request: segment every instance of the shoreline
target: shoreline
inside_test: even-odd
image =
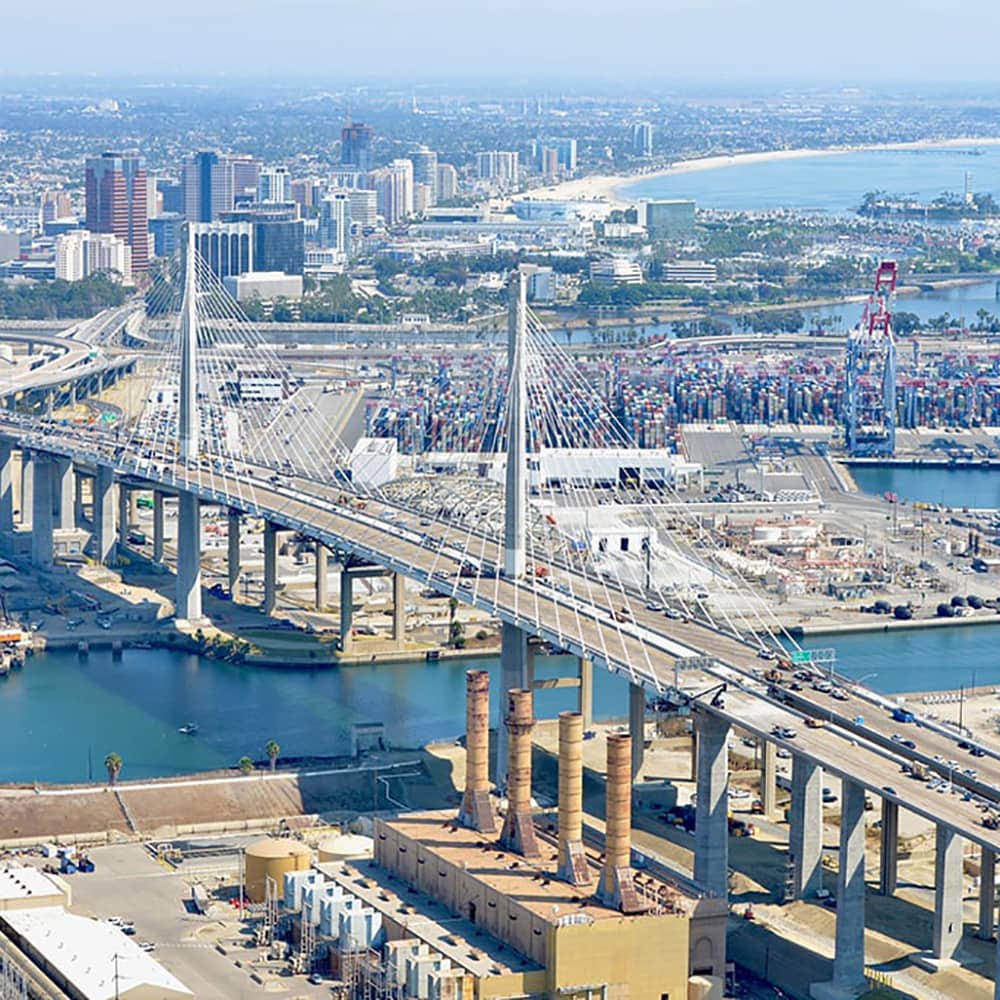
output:
[[[811,147],[712,155],[676,161],[668,166],[646,172],[591,175],[528,191],[525,196],[539,200],[567,200],[606,203],[610,209],[627,208],[640,199],[626,195],[623,189],[646,180],[653,180],[672,175],[699,172],[733,166],[815,157],[827,157],[862,152],[887,151],[916,151],[970,145],[1000,145],[1000,137],[955,137],[949,139],[823,147]]]

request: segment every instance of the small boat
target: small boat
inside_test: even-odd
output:
[[[178,728],[178,732],[185,735],[192,735],[198,733],[198,725],[192,722],[186,724],[183,726]]]

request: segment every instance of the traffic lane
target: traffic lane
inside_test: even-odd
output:
[[[435,553],[390,531],[391,525],[358,521],[356,514],[350,516],[287,497],[262,484],[256,484],[263,515],[279,523],[284,519],[293,530],[316,529],[365,552],[374,562],[393,562],[408,576],[417,568],[427,583],[432,582],[432,568],[444,558],[455,572],[461,561],[447,554]],[[666,653],[652,656],[645,642],[624,628],[581,615],[581,643],[590,655],[607,657],[609,647],[621,647],[619,666],[636,678],[662,688],[672,685],[673,661]],[[838,731],[825,729],[812,730],[800,746],[821,766],[848,780],[857,780],[877,794],[883,794],[881,779],[888,770],[885,757],[860,744],[850,745]],[[801,717],[756,695],[735,689],[726,695],[726,704],[733,700],[741,711],[703,706],[732,724],[737,724],[767,739],[772,725],[796,726]],[[965,836],[994,850],[1000,849],[1000,835],[972,825],[967,802],[962,804],[960,821],[942,820],[934,811],[940,805],[928,789],[915,789],[904,805],[933,822],[944,822]],[[516,621],[525,612],[518,608],[521,587],[508,579],[495,578],[496,610]],[[556,606],[553,596],[534,586],[532,596],[534,622],[525,622],[537,627]],[[187,476],[186,486],[206,490],[199,469],[194,478]],[[236,498],[222,497],[220,502],[237,503]],[[716,637],[724,646],[734,642]],[[649,674],[636,664],[652,668]],[[712,670],[712,676],[725,677]],[[552,634],[549,625],[542,629]],[[851,746],[846,754],[842,746]]]

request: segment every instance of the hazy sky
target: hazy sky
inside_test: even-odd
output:
[[[34,3],[3,0],[0,4],[0,73],[134,73],[189,77],[221,72],[281,76],[299,74],[334,79],[555,78],[683,81],[813,80],[822,82],[939,81],[1000,83],[995,50],[1000,31],[1000,2],[991,0],[797,0],[457,0],[170,0],[157,4],[136,0],[49,0]]]

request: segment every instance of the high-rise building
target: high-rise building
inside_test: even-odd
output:
[[[323,198],[321,203],[318,235],[320,247],[339,250],[345,254],[350,254],[351,225],[352,221],[351,210],[351,200],[347,191],[336,191]]]
[[[156,178],[157,190],[162,199],[162,213],[175,213],[183,216],[185,211],[184,189],[183,184],[172,178]]]
[[[541,171],[547,180],[554,181],[560,176],[560,167],[558,153],[558,149],[551,147],[542,147],[542,160]]]
[[[456,197],[458,190],[458,174],[454,165],[446,163],[439,163],[437,169],[437,198],[439,202],[446,201]]]
[[[71,198],[67,192],[56,190],[47,190],[42,192],[40,200],[41,220],[43,224],[70,217],[73,213]]]
[[[349,202],[352,225],[359,232],[369,232],[375,229],[377,225],[378,208],[377,195],[375,189],[346,189]]]
[[[319,200],[319,185],[314,178],[292,180],[289,185],[289,196],[287,200],[295,202],[302,209],[310,209],[317,205]]]
[[[75,281],[100,272],[114,272],[120,275],[123,283],[130,284],[132,280],[132,248],[125,240],[111,233],[93,233],[84,229],[57,236],[55,243],[55,275],[57,279]]]
[[[373,128],[362,123],[354,123],[348,122],[341,130],[341,164],[354,167],[360,171],[370,171],[374,165],[374,132]]]
[[[558,161],[559,165],[565,174],[570,175],[576,171],[577,165],[577,140],[572,138],[556,140],[555,147],[557,151]]]
[[[291,200],[290,195],[289,178],[287,168],[283,167],[261,169],[259,176],[257,190],[257,201],[261,203],[284,202]]]
[[[260,162],[250,155],[245,154],[227,156],[230,163],[232,174],[233,205],[239,200],[249,202],[256,200],[261,168]]]
[[[641,157],[648,157],[652,156],[653,148],[653,127],[651,123],[643,121],[633,125],[632,136],[633,151],[634,155]]]
[[[373,184],[377,199],[378,212],[383,216],[387,225],[392,226],[413,215],[414,204],[413,163],[407,159],[396,159],[387,167],[373,172]]]
[[[218,219],[222,213],[233,210],[236,199],[251,201],[256,198],[260,173],[260,163],[249,155],[232,156],[209,150],[195,153],[183,163],[184,215],[190,221],[210,222]]]
[[[293,203],[254,206],[223,213],[222,220],[228,222],[251,223],[253,230],[253,266],[249,269],[257,272],[283,272],[289,274],[302,274],[305,260],[305,229],[303,221],[298,216],[298,207]]]
[[[410,156],[413,166],[414,183],[426,185],[430,190],[431,204],[435,203],[438,197],[438,162],[437,153],[422,145]]]
[[[477,172],[480,179],[493,181],[499,187],[506,189],[516,188],[519,182],[519,154],[515,151],[489,151],[477,153]]]
[[[150,230],[153,243],[153,254],[158,257],[169,257],[176,253],[181,244],[182,229],[184,222],[183,215],[176,212],[165,212],[149,220]]]
[[[220,280],[228,276],[239,275],[254,270],[254,226],[248,222],[227,222],[216,220],[190,223],[192,227],[196,248],[211,270]]]
[[[113,234],[131,247],[130,272],[144,272],[148,269],[149,247],[147,192],[147,177],[144,159],[138,155],[107,152],[86,159],[86,228],[92,233]]]

